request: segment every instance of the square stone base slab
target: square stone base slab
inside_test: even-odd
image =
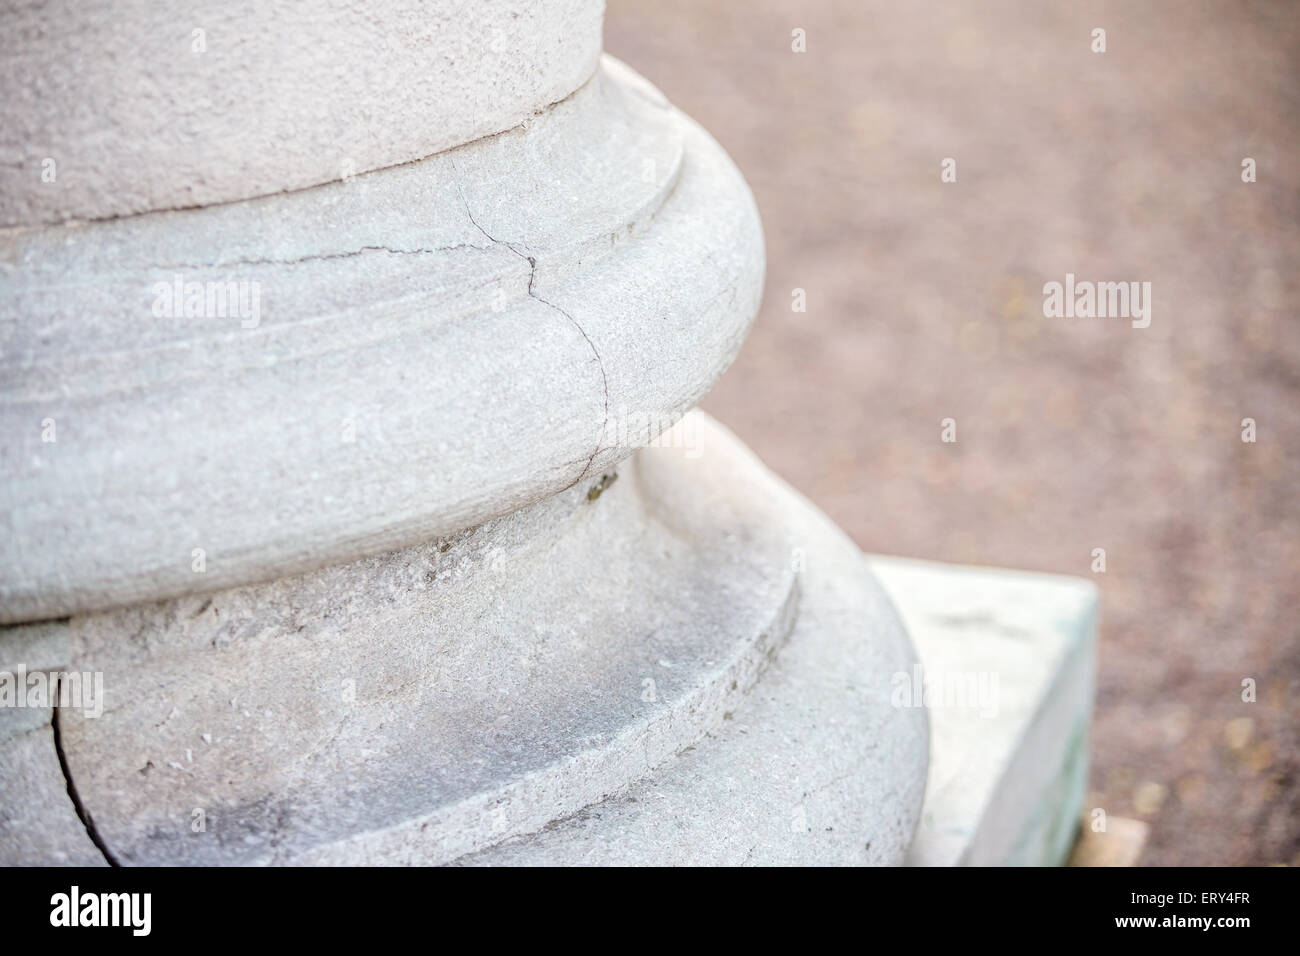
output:
[[[894,675],[898,706],[926,706],[931,726],[930,768],[923,810],[907,862],[916,866],[1061,865],[1070,853],[1077,831],[1086,785],[1089,728],[1094,690],[1098,592],[1090,581],[1070,577],[871,556],[872,568],[903,619],[923,668],[923,675]]]

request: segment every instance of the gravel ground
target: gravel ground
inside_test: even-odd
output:
[[[767,234],[766,301],[749,343],[705,405],[871,551],[1091,576],[1101,588],[1104,616],[1089,805],[1152,824],[1144,864],[1300,864],[1300,588],[1300,330],[1296,326],[1300,232],[1300,4],[1232,2],[718,2],[610,0],[605,47],[653,80],[728,149],[754,189]],[[1151,325],[1137,329],[1125,318],[1044,318],[1042,285],[1073,272],[1080,280],[1152,282]],[[955,418],[958,442],[940,442],[940,420]],[[957,160],[957,182],[940,183],[943,158]],[[1242,183],[1242,158],[1256,159],[1258,182]],[[1242,702],[1242,678],[1257,681],[1257,703]],[[1106,29],[1106,53],[1091,52],[1093,27]],[[807,53],[791,52],[793,28],[806,30]],[[792,312],[792,289],[806,289],[807,312]],[[1242,419],[1256,420],[1257,442],[1242,442]],[[1106,549],[1106,572],[1093,573],[1093,548]]]

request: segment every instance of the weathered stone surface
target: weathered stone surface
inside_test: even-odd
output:
[[[707,417],[694,412],[667,440],[692,447],[647,448],[620,469],[618,479],[601,478],[458,538],[263,586],[71,619],[69,667],[106,672],[107,710],[96,720],[68,712],[62,729],[67,760],[79,792],[115,858],[128,863],[437,863],[546,827],[552,841],[569,832],[558,824],[671,762],[673,768],[631,793],[652,793],[635,811],[653,810],[655,832],[617,840],[625,862],[653,852],[696,861],[900,861],[919,810],[926,754],[924,714],[891,709],[887,675],[912,663],[906,637],[852,545]],[[713,836],[697,843],[688,828],[666,841],[688,813]],[[802,813],[812,829],[768,843]],[[599,856],[603,837],[582,831],[582,853]],[[191,829],[196,809],[206,818],[202,833]]]
[[[553,0],[541,5],[503,0],[367,0],[260,0],[206,5],[178,0],[63,0],[37,4],[4,3],[0,52],[0,227],[107,217],[232,201],[310,186],[414,160],[514,126],[569,95],[593,74],[600,51],[604,0]],[[45,160],[55,162],[53,183],[43,178]]]
[[[1091,704],[1096,605],[1095,588],[1081,579],[860,555],[845,541],[829,547],[809,546],[799,621],[780,657],[728,726],[629,791],[545,830],[466,859],[473,864],[608,863],[898,863],[891,851],[881,854],[841,841],[860,822],[860,812],[848,799],[855,778],[842,776],[826,794],[817,783],[834,774],[835,761],[872,736],[860,728],[834,740],[847,726],[844,678],[850,674],[866,683],[869,694],[884,693],[895,712],[931,726],[928,784],[914,842],[909,828],[902,842],[910,865],[1058,865],[1073,844],[1086,773],[1086,730]],[[846,583],[856,562],[865,560],[902,618],[927,676],[941,680],[996,674],[993,698],[967,706],[897,706],[896,692],[914,678],[913,664],[854,666],[855,626],[869,620],[873,636],[881,633],[880,612],[849,610],[878,587],[874,582],[855,581],[830,601],[818,596],[818,582],[828,577]],[[818,665],[839,679],[808,680],[819,640],[839,658]],[[878,806],[906,806],[909,798],[895,791]],[[804,819],[805,831],[791,835],[779,824]],[[797,675],[798,696],[782,686]]]
[[[872,556],[871,567],[898,610],[936,697],[933,706],[923,707],[930,715],[930,770],[925,806],[908,858],[911,865],[1061,865],[1073,844],[1086,781],[1088,729],[1093,695],[1097,611],[1095,586],[1083,579]],[[940,688],[969,686],[971,678],[993,693],[987,697],[940,694]]]
[[[652,775],[621,793],[536,833],[459,861],[470,865],[824,865],[901,863],[916,826],[926,775],[927,731],[924,711],[895,709],[890,702],[890,675],[911,669],[915,660],[908,639],[862,553],[820,512],[766,469],[728,433],[714,425],[707,449],[713,454],[743,457],[747,474],[769,486],[774,501],[766,519],[793,527],[794,561],[801,567],[799,612],[792,633],[755,688],[720,727]]]
[[[26,698],[0,705],[0,865],[107,865],[107,861],[94,845],[79,817],[67,789],[68,783],[59,763],[51,717],[52,706],[28,706]],[[68,629],[59,622],[0,628],[0,671],[14,685],[19,674],[41,672],[52,674],[66,666],[69,642]]]
[[[226,206],[22,233],[4,245],[9,271],[0,305],[0,426],[11,439],[0,448],[0,623],[55,616],[265,580],[429,540],[526,506],[609,467],[694,405],[735,356],[757,308],[763,273],[761,230],[748,188],[720,148],[627,68],[609,60],[600,77],[525,128],[348,182]],[[151,315],[151,287],[178,274],[194,282],[257,281],[265,308],[257,326],[243,329],[238,318]],[[57,443],[42,441],[47,419],[57,426]],[[203,549],[205,571],[194,572],[194,549]]]
[[[51,726],[49,708],[0,708],[0,866],[64,865],[99,866],[107,865],[105,858],[94,845],[78,816],[67,790],[67,781],[60,768]]]

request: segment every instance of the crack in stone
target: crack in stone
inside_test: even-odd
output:
[[[585,479],[590,472],[595,459],[603,447],[602,442],[608,428],[610,399],[607,373],[604,361],[594,342],[579,322],[565,309],[543,298],[534,291],[537,267],[536,257],[528,255],[511,242],[494,237],[475,219],[459,179],[459,173],[453,160],[450,164],[457,175],[457,187],[467,216],[472,225],[492,243],[503,246],[528,263],[530,270],[527,291],[528,296],[564,316],[586,341],[596,360],[602,376],[603,402],[603,419],[595,447],[578,476],[562,490],[567,491]]]
[[[177,204],[86,218],[70,217],[59,220],[24,223],[11,223],[0,225],[0,237],[38,230],[126,220],[153,215],[185,212],[264,200],[274,197],[291,196],[347,181],[340,177],[290,188],[283,188],[246,197],[218,200],[205,203]],[[589,87],[601,71],[601,61],[598,57],[593,71],[573,90],[559,99],[535,108],[516,123],[504,129],[482,133],[464,142],[448,146],[430,153],[410,159],[383,165],[356,173],[354,179],[399,168],[417,165],[445,155],[450,159],[455,151],[527,129],[540,118],[549,114],[558,107],[572,100]],[[30,163],[5,161],[1,164],[26,169]]]
[[[54,703],[51,709],[51,724],[53,741],[60,769],[65,779],[67,792],[77,815],[91,841],[104,857],[109,866],[117,868],[120,864],[108,848],[95,826],[88,810],[81,799],[71,774],[62,740],[59,700],[61,701],[62,677],[56,681]]]
[[[337,253],[312,254],[289,259],[267,258],[233,260],[228,262],[198,265],[194,264],[173,264],[157,266],[158,269],[172,270],[222,269],[231,267],[265,265],[296,265],[314,261],[338,260],[359,257],[368,252],[380,252],[396,255],[416,255],[439,254],[465,249],[484,250],[488,247],[466,243],[434,248],[420,247],[409,249],[395,248],[383,245],[364,245],[360,249]]]
[[[603,418],[595,448],[588,459],[582,471],[569,487],[570,488],[584,480],[590,472],[593,462],[602,449],[602,442],[609,424],[609,389],[607,375],[603,360],[593,341],[582,327],[568,311],[544,299],[532,292],[532,276],[530,276],[529,289],[529,296],[558,312],[569,320],[586,341],[597,361],[602,377],[603,399],[604,405]],[[530,256],[529,260],[535,270],[535,261]]]

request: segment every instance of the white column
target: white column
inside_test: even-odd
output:
[[[764,267],[761,225],[745,181],[718,144],[625,65],[599,54],[600,2],[569,0],[515,12],[507,2],[236,3],[215,22],[192,22],[184,2],[68,3],[55,33],[41,28],[47,9],[2,41],[31,68],[6,77],[0,112],[0,188],[5,246],[0,399],[0,667],[103,676],[103,697],[0,713],[0,862],[245,863],[904,863],[926,798],[929,723],[925,707],[899,706],[896,676],[919,673],[909,637],[865,556],[828,520],[694,406],[735,357],[759,306]]]

